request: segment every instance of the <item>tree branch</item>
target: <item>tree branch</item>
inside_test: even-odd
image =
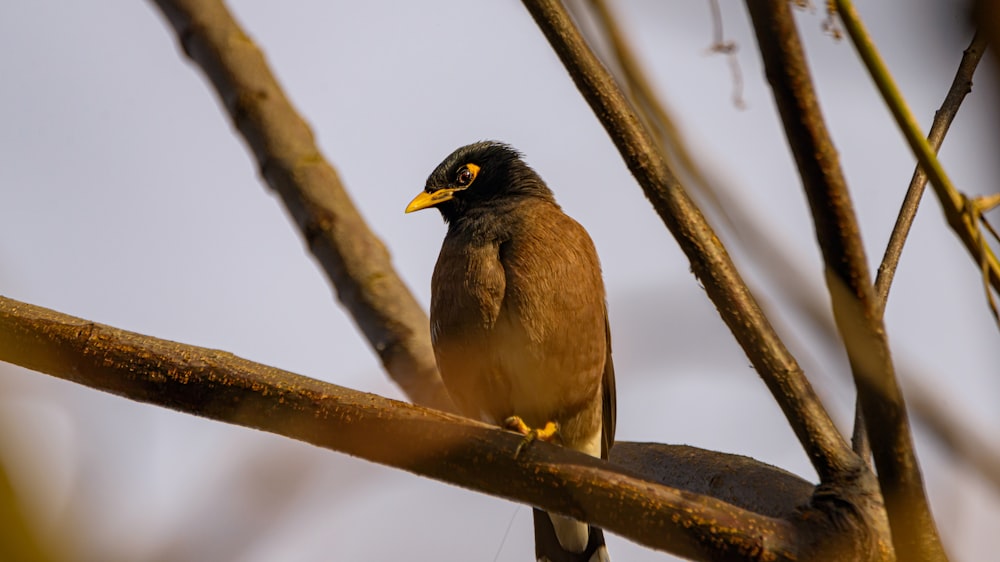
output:
[[[659,471],[653,477],[713,490],[746,505],[763,505],[761,510],[787,516],[789,520],[759,514],[709,496],[657,484],[631,471],[577,452],[543,442],[534,443],[515,459],[514,453],[522,441],[522,436],[464,418],[333,385],[255,363],[221,351],[201,348],[134,334],[0,296],[0,359],[120,396],[234,424],[271,432],[446,482],[584,519],[629,539],[685,557],[719,560],[804,559],[817,542],[836,542],[850,536],[830,518],[804,517],[796,505],[808,510],[808,483],[777,469],[746,459],[710,452],[698,463],[698,450],[624,443],[622,462]],[[726,475],[728,465],[759,472],[756,490],[741,489],[755,477],[744,472],[738,481]],[[715,473],[689,473],[684,466],[713,466]],[[680,467],[668,468],[672,457],[679,458]],[[772,482],[771,497],[759,492]]]
[[[895,374],[879,307],[876,301],[856,218],[834,147],[823,120],[789,5],[785,2],[766,0],[748,0],[747,5],[752,19],[766,71],[809,202],[826,268],[826,277],[837,327],[846,348],[866,423],[897,556],[902,560],[946,560],[927,501],[915,452],[904,402]]]
[[[829,481],[856,463],[857,459],[837,430],[796,361],[775,332],[743,281],[722,244],[658,152],[654,141],[643,127],[609,74],[589,48],[559,2],[555,0],[523,0],[526,6],[558,55],[582,94],[605,128],[649,200],[690,261],[692,271],[702,283],[717,309],[782,409],[822,481]]]
[[[333,167],[326,161],[315,144],[311,130],[285,96],[259,50],[219,0],[155,0],[174,30],[185,53],[203,70],[253,154],[268,185],[279,193],[313,254],[335,286],[339,298],[382,361],[385,369],[413,402],[451,411],[453,407],[438,374],[429,336],[429,323],[425,312],[395,272],[384,244],[373,234],[353,204]]]
[[[927,182],[927,175],[923,168],[918,164],[912,177],[877,274],[875,288],[880,310],[884,311],[889,291],[904,244],[915,216]],[[940,108],[935,115],[927,140],[931,148],[937,152],[965,97],[972,90],[972,78],[987,45],[986,34],[977,31],[970,45],[965,51],[950,88]]]

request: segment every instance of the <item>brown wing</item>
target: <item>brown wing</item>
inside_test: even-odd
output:
[[[611,336],[606,304],[604,314],[605,323],[606,345],[606,357],[602,381],[602,451],[601,456],[606,460],[609,456],[609,452],[614,443],[616,420],[616,387],[612,353]]]
[[[496,415],[496,400],[505,398],[506,392],[493,386],[495,380],[490,375],[492,366],[487,356],[489,333],[485,327],[493,324],[499,314],[506,283],[502,266],[499,261],[496,245],[473,244],[468,238],[460,236],[446,236],[432,277],[430,314],[432,342],[437,363],[447,390],[462,413],[470,418],[488,421],[490,415]],[[490,420],[496,423],[501,422],[503,418]]]

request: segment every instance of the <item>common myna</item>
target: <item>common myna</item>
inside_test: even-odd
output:
[[[615,386],[604,289],[598,257],[591,239],[582,226],[562,212],[549,188],[511,146],[486,140],[457,149],[431,173],[422,192],[405,208],[407,213],[431,207],[439,209],[448,228],[431,280],[431,335],[437,363],[444,382],[455,403],[465,415],[522,432],[529,438],[545,439],[598,457],[607,458],[615,432]],[[602,530],[569,518],[535,510],[536,557],[554,562],[608,560]]]

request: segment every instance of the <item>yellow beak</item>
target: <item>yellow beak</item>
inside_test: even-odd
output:
[[[404,212],[409,213],[427,208],[432,207],[449,200],[453,199],[456,192],[461,191],[462,188],[446,188],[431,192],[421,192],[409,203]]]

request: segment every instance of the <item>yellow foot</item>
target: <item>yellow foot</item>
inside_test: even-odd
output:
[[[545,426],[541,429],[531,428],[518,416],[510,416],[504,422],[504,426],[509,430],[522,434],[524,438],[517,448],[514,455],[515,460],[519,456],[524,447],[536,439],[542,441],[551,442],[557,434],[559,429],[557,424],[552,421],[547,422]]]

